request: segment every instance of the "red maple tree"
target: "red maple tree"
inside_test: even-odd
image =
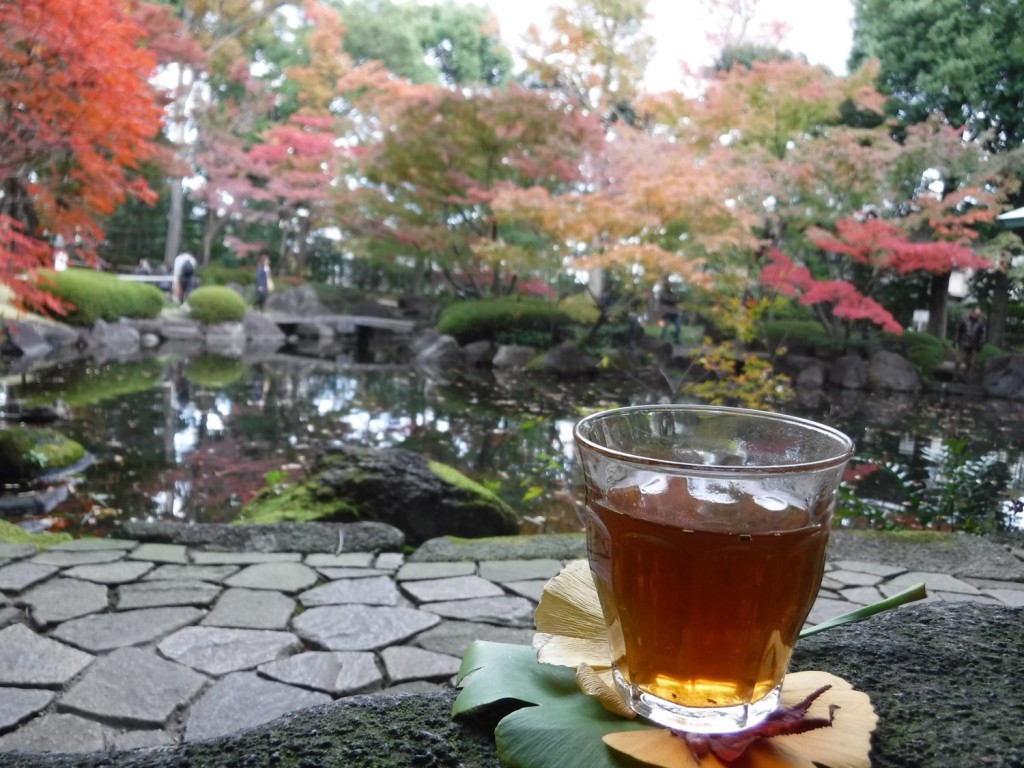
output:
[[[51,243],[57,235],[76,246],[76,254],[88,260],[103,235],[96,221],[109,214],[130,195],[147,201],[155,197],[138,172],[141,164],[158,156],[156,141],[161,125],[161,106],[147,78],[157,64],[153,53],[139,46],[145,31],[132,17],[132,7],[123,0],[95,0],[86,4],[69,0],[0,0],[0,281],[11,288],[19,305],[60,312],[60,304],[37,287],[37,269],[52,263]]]
[[[846,257],[851,262],[868,268],[868,278],[857,285],[846,279],[816,279],[806,267],[800,266],[776,248],[769,252],[769,262],[762,270],[760,279],[763,284],[787,296],[799,296],[800,303],[818,308],[820,318],[833,333],[837,331],[837,320],[866,320],[894,333],[902,333],[902,328],[893,315],[871,296],[885,279],[920,271],[936,274],[946,274],[955,269],[988,269],[991,264],[963,243],[948,241],[915,242],[901,229],[890,221],[878,218],[848,217],[837,222],[835,234],[819,228],[808,229],[808,238],[821,250]]]

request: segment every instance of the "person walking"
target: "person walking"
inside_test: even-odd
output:
[[[256,275],[256,281],[255,288],[256,292],[255,301],[255,305],[258,310],[262,312],[269,293],[273,291],[273,280],[270,271],[270,261],[268,256],[262,255],[259,260]]]
[[[972,374],[976,355],[985,343],[987,331],[986,322],[980,308],[976,307],[962,317],[957,327],[955,343],[956,343],[956,358],[954,376],[956,380],[963,381]]]

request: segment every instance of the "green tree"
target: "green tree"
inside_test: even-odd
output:
[[[351,0],[345,3],[335,2],[345,25],[344,49],[357,64],[379,60],[393,73],[417,83],[439,83],[447,85],[483,84],[498,85],[506,80],[512,68],[512,56],[500,38],[497,20],[487,8],[474,5],[459,5],[449,0],[437,5],[424,5],[388,0]]]
[[[1019,85],[1024,69],[1024,16],[1018,0],[917,0],[893,3],[888,0],[855,0],[854,43],[850,58],[851,69],[872,58],[880,60],[879,84],[891,98],[891,112],[906,123],[920,122],[937,110],[955,126],[968,126],[973,133],[990,132],[995,147],[1001,149],[1020,145],[1024,138],[1024,104],[1019,97]]]

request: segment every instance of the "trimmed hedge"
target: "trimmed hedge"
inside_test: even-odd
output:
[[[203,286],[189,294],[187,302],[191,316],[200,322],[210,324],[241,321],[246,311],[246,304],[243,298],[233,289],[219,286]]]
[[[791,347],[805,346],[812,347],[827,340],[828,336],[826,329],[821,323],[815,320],[783,319],[773,319],[760,322],[760,334],[769,348],[773,349],[781,344]]]
[[[572,324],[571,318],[556,305],[545,301],[509,297],[498,299],[484,299],[458,302],[444,309],[439,316],[437,329],[440,333],[453,336],[462,344],[479,340],[499,338],[509,334],[517,335],[526,332],[545,332],[553,334]]]
[[[165,306],[162,292],[155,286],[120,280],[116,275],[88,269],[69,269],[63,272],[43,271],[40,288],[64,301],[70,307],[64,321],[72,325],[91,326],[100,319],[113,323],[122,318],[156,318]]]

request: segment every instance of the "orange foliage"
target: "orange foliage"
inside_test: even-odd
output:
[[[96,0],[87,4],[70,0],[0,0],[0,183],[3,191],[0,206],[0,282],[8,283],[22,302],[58,309],[35,285],[36,270],[51,260],[46,237],[58,234],[79,246],[78,254],[88,256],[102,235],[96,219],[110,213],[129,196],[152,201],[154,195],[137,173],[140,164],[157,156],[155,141],[161,125],[161,107],[147,79],[156,64],[154,55],[138,46],[144,31],[131,19],[129,6],[121,0]]]

